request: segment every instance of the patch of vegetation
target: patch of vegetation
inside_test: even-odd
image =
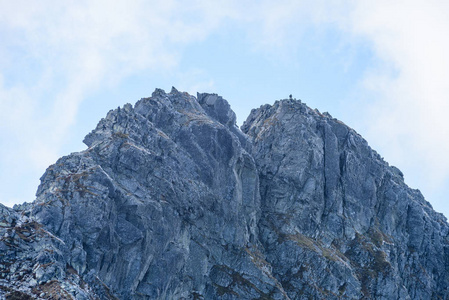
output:
[[[215,288],[216,286],[217,293],[220,297],[226,294],[229,294],[240,298],[240,295],[232,289],[233,286],[237,286],[247,291],[253,290],[261,296],[257,300],[273,300],[270,294],[265,293],[256,287],[252,282],[247,279],[243,277],[243,275],[236,271],[224,265],[216,265],[213,267],[225,273],[232,278],[232,282],[228,286],[224,287],[214,283]]]
[[[270,278],[274,281],[276,286],[280,292],[284,295],[285,298],[288,299],[288,296],[285,291],[281,283],[272,275],[271,270],[272,269],[271,264],[266,261],[262,253],[259,249],[255,248],[245,248],[244,250],[249,254],[253,262],[259,270],[261,270],[266,276]],[[258,299],[266,299],[262,297],[269,297],[271,300],[271,296],[264,294]]]
[[[124,139],[128,139],[129,137],[129,135],[125,133],[121,132],[114,132],[112,136],[116,138]]]
[[[52,280],[45,283],[41,284],[33,289],[33,293],[37,295],[39,295],[43,293],[45,294],[45,298],[50,299],[58,300],[69,299],[73,299],[73,298],[68,292],[61,288],[61,287],[60,283],[56,280]]]
[[[391,243],[391,239],[389,237],[378,230],[371,230],[365,235],[357,233],[355,239],[351,242],[349,251],[345,253],[351,260],[351,264],[355,267],[357,276],[361,283],[362,292],[364,297],[371,298],[371,286],[374,280],[379,277],[379,273],[386,274],[390,271],[391,267],[390,263],[387,260],[387,254],[381,250],[381,246],[386,242]],[[363,266],[359,263],[361,259],[366,261]]]
[[[386,259],[387,256],[385,252],[379,250],[375,252],[373,263],[372,262],[373,270],[377,273],[385,273],[390,266],[390,264]]]
[[[319,254],[329,260],[334,261],[342,261],[344,262],[348,260],[346,256],[342,253],[332,244],[330,248],[324,245],[322,242],[306,236],[298,232],[298,233],[291,235],[281,234],[282,238],[280,239],[283,241],[290,240],[295,242],[301,247],[309,250]]]
[[[30,296],[22,292],[18,291],[13,291],[13,292],[6,294],[5,297],[6,300],[31,300],[34,299]]]
[[[288,237],[287,238],[291,240],[296,242],[297,244],[303,248],[306,248],[312,251],[317,252],[318,248],[314,240],[300,233],[297,233],[293,235],[288,235]]]
[[[6,292],[5,297],[6,300],[30,300],[34,298],[29,295],[24,293],[2,285],[0,285],[0,290]]]
[[[377,247],[383,247],[381,246],[385,243],[392,243],[392,238],[387,235],[381,231],[377,228],[371,228],[368,232],[368,236],[376,246]]]

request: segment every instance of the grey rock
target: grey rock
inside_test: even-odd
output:
[[[111,111],[84,140],[89,149],[62,158],[47,169],[38,188],[36,201],[11,208],[0,206],[0,297],[19,293],[34,298],[50,299],[57,293],[76,299],[403,299],[449,299],[449,228],[445,217],[435,212],[419,191],[406,187],[401,170],[390,166],[353,130],[327,113],[322,114],[293,99],[280,101],[253,110],[240,130],[236,125],[236,117],[226,100],[215,94],[198,94],[197,98],[173,88],[169,94],[157,88],[153,96]]]
[[[273,267],[273,273],[282,282],[289,282],[283,287],[292,298],[300,298],[306,296],[330,299],[342,297],[352,298],[399,299],[448,299],[448,227],[445,217],[435,212],[419,191],[411,189],[404,184],[402,172],[383,161],[356,132],[339,121],[319,113],[296,101],[285,100],[253,110],[241,129],[252,138],[253,149],[252,153],[260,173],[260,189],[262,197],[262,215],[259,223],[260,239],[268,254],[268,260]]]

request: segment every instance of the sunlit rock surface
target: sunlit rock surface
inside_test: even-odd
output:
[[[236,117],[226,100],[216,94],[199,94],[196,98],[173,88],[169,94],[158,88],[152,96],[111,111],[85,139],[88,150],[62,157],[43,174],[35,202],[10,209],[0,205],[0,296],[9,299],[342,299],[449,299],[449,254],[448,225],[443,215],[436,213],[418,190],[407,188],[400,170],[387,164],[355,131],[326,113],[322,114],[295,100],[284,100],[253,110],[241,129],[235,125]]]

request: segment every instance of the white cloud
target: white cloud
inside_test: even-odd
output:
[[[228,4],[210,11],[211,3],[204,1],[195,1],[183,6],[180,1],[79,1],[61,2],[47,1],[33,2],[19,1],[3,1],[0,13],[0,37],[2,41],[0,48],[0,101],[0,124],[3,156],[0,160],[1,169],[5,170],[0,177],[7,177],[6,170],[14,169],[19,173],[33,172],[37,178],[46,167],[57,159],[70,127],[76,119],[79,106],[88,94],[98,88],[119,83],[125,77],[143,70],[154,69],[170,70],[176,67],[182,47],[191,42],[203,39],[217,28],[230,12]],[[0,202],[11,204],[5,193],[1,193]],[[16,182],[17,186],[2,186],[2,191],[19,186],[20,182]]]
[[[204,69],[178,72],[177,67],[183,53],[184,47],[230,27],[244,31],[254,51],[267,53],[277,59],[290,60],[302,45],[302,36],[307,30],[334,27],[346,33],[344,42],[358,44],[361,39],[370,45],[381,63],[365,74],[359,95],[373,100],[366,125],[367,140],[390,161],[403,169],[407,178],[420,176],[407,174],[423,174],[420,184],[432,189],[441,188],[441,183],[449,179],[449,141],[445,138],[449,132],[449,126],[445,119],[449,106],[449,75],[448,40],[449,22],[444,13],[448,11],[449,5],[442,1],[293,1],[190,1],[189,5],[177,0],[155,1],[134,0],[57,2],[46,0],[38,2],[0,0],[0,40],[0,124],[2,145],[0,165],[3,170],[14,167],[16,172],[33,168],[37,178],[45,167],[61,155],[60,150],[69,129],[76,119],[78,107],[88,94],[97,89],[119,84],[123,78],[144,70],[165,70],[168,74],[176,73],[185,90],[210,89],[215,84]],[[8,201],[0,193],[0,203]],[[417,186],[418,179],[410,183]]]
[[[261,49],[266,48],[275,53],[282,52],[282,48],[288,48],[293,51],[286,54],[291,56],[296,47],[300,47],[304,28],[312,28],[317,31],[332,28],[344,33],[342,43],[353,44],[356,48],[361,45],[370,47],[376,57],[377,64],[369,69],[360,81],[361,85],[355,90],[361,101],[352,104],[359,109],[360,115],[353,121],[364,133],[371,145],[385,156],[387,161],[400,167],[404,172],[408,183],[413,187],[422,189],[438,210],[449,216],[449,209],[443,198],[432,198],[432,194],[441,197],[449,188],[444,186],[449,182],[449,138],[449,123],[446,118],[449,111],[449,41],[447,37],[449,30],[449,20],[446,13],[449,9],[449,2],[437,0],[423,1],[344,1],[299,1],[263,2],[258,20],[263,24],[253,36],[256,36]]]
[[[449,107],[449,41],[447,37],[449,30],[449,19],[444,15],[449,8],[449,3],[441,1],[377,1],[375,2],[361,2],[355,7],[350,24],[353,33],[367,38],[372,43],[377,55],[390,65],[390,69],[383,65],[372,70],[364,80],[366,88],[377,93],[379,97],[373,104],[368,126],[370,127],[368,138],[374,145],[378,146],[387,158],[404,169],[406,174],[412,174],[409,178],[412,186],[420,186],[426,191],[444,188],[444,184],[449,178],[449,160],[446,155],[449,151],[449,124],[446,119]],[[443,198],[437,205],[439,210],[443,209]]]

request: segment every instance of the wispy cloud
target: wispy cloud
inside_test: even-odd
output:
[[[432,198],[432,194],[442,196],[443,191],[449,191],[445,184],[449,183],[449,138],[449,123],[447,119],[449,108],[449,42],[447,38],[449,31],[449,20],[445,14],[449,9],[449,3],[437,0],[425,1],[344,1],[281,1],[281,3],[265,2],[259,7],[259,13],[255,15],[263,24],[253,36],[258,49],[267,49],[277,54],[289,49],[286,55],[290,60],[298,47],[302,47],[302,35],[312,28],[317,31],[331,28],[341,33],[341,44],[353,45],[348,49],[356,49],[361,46],[368,46],[374,55],[377,63],[365,71],[365,75],[359,81],[359,85],[354,87],[354,92],[359,100],[352,99],[351,106],[359,109],[359,116],[354,115],[352,123],[358,125],[372,146],[380,151],[387,160],[403,169],[406,175],[406,181],[413,187],[419,187],[429,196],[438,210],[449,214],[445,199]],[[354,57],[346,54],[342,54],[349,64]]]
[[[213,78],[209,78],[207,70],[178,70],[184,48],[229,28],[243,32],[248,37],[248,44],[256,53],[265,53],[277,59],[295,63],[294,57],[303,44],[303,37],[311,28],[317,32],[330,28],[341,33],[344,44],[367,43],[377,57],[379,64],[368,70],[358,86],[359,97],[372,100],[370,105],[356,104],[363,116],[358,119],[360,126],[364,126],[367,139],[390,161],[402,168],[406,174],[426,174],[410,176],[412,186],[426,185],[429,190],[441,188],[443,182],[449,179],[449,142],[445,137],[449,131],[446,115],[449,105],[449,75],[448,40],[449,22],[444,14],[449,8],[449,4],[437,0],[421,1],[300,1],[288,0],[276,1],[190,1],[188,6],[179,0],[151,1],[136,0],[56,2],[45,0],[39,2],[2,0],[0,14],[0,138],[2,145],[0,160],[1,169],[14,171],[17,176],[32,169],[36,177],[61,154],[60,149],[77,117],[78,108],[87,96],[98,89],[118,85],[124,78],[145,70],[163,71],[176,77],[187,90],[210,89],[214,84]],[[12,204],[4,194],[0,194],[0,202]],[[8,172],[0,172],[0,181],[9,177]],[[344,59],[351,63],[351,54],[345,53]]]
[[[125,77],[143,70],[172,69],[177,66],[182,48],[186,44],[203,39],[217,28],[230,11],[225,4],[219,9],[209,10],[211,3],[204,1],[193,1],[190,6],[183,5],[178,1],[76,1],[66,2],[42,1],[38,3],[25,1],[3,1],[0,13],[0,36],[2,43],[0,52],[0,87],[0,122],[2,146],[2,155],[0,162],[3,170],[13,169],[25,171],[35,170],[36,177],[61,154],[60,149],[71,126],[76,119],[79,106],[89,93],[98,88],[119,83]],[[4,193],[0,198],[1,203],[12,204]],[[7,178],[7,172],[2,172],[0,179]]]
[[[449,41],[447,37],[449,30],[449,19],[444,15],[449,8],[449,4],[441,1],[376,1],[376,3],[360,2],[355,8],[349,22],[352,33],[363,36],[371,42],[377,54],[385,63],[371,70],[364,80],[364,87],[379,97],[371,105],[371,116],[366,125],[369,129],[368,139],[378,146],[388,159],[400,165],[408,174],[412,174],[410,181],[412,186],[420,186],[425,190],[431,192],[436,189],[444,189],[444,184],[449,178],[449,149],[447,113],[449,108]],[[438,209],[442,209],[444,199],[439,199]]]

